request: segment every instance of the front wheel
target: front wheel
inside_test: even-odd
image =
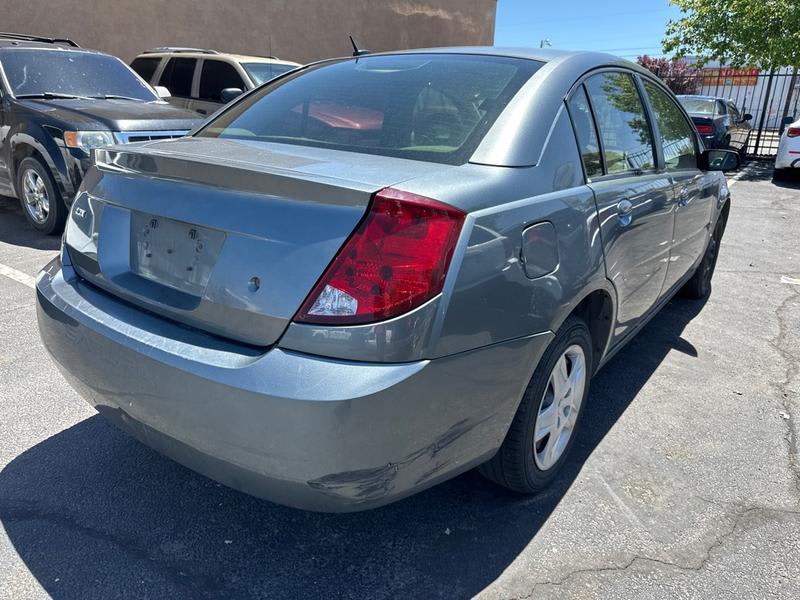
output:
[[[67,208],[56,186],[53,178],[48,168],[37,157],[26,157],[19,165],[17,171],[17,190],[23,213],[30,224],[35,228],[45,234],[56,234],[62,231],[66,220]]]
[[[562,467],[573,443],[588,394],[592,360],[592,348],[590,332],[585,322],[577,317],[570,317],[559,330],[536,368],[502,446],[492,459],[478,468],[479,472],[489,479],[514,491],[526,494],[536,493],[549,486]]]

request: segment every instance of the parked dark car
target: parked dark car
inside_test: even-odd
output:
[[[73,205],[60,254],[37,279],[38,320],[43,343],[69,382],[105,417],[159,451],[223,483],[274,501],[312,510],[353,511],[384,505],[479,465],[484,476],[526,494],[542,490],[556,477],[576,439],[592,376],[680,290],[695,298],[707,297],[731,202],[722,170],[739,166],[736,152],[703,149],[691,122],[670,91],[647,70],[610,55],[534,49],[454,48],[369,55],[311,64],[246,94],[183,139],[100,149]],[[691,399],[691,381],[682,392]]]
[[[717,97],[697,95],[679,95],[677,97],[691,118],[706,147],[720,149],[731,149],[736,151],[740,154],[740,158],[744,161],[750,136],[752,115],[748,113],[742,114],[732,100]]]
[[[118,58],[92,50],[82,49],[69,40],[55,40],[17,34],[0,34],[0,194],[19,198],[26,218],[34,228],[48,234],[61,232],[67,216],[67,210],[90,163],[90,154],[93,148],[111,144],[180,137],[201,121],[196,113],[174,107],[161,99],[155,91]]]

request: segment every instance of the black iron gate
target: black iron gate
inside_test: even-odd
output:
[[[785,128],[786,117],[800,118],[800,76],[797,68],[782,68],[764,72],[757,69],[734,69],[724,68],[703,68],[680,82],[668,82],[676,93],[708,95],[732,100],[742,114],[752,114],[750,122],[752,128],[748,144],[748,156],[756,158],[765,158],[774,157],[777,152],[780,136]]]

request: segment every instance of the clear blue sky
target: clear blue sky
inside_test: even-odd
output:
[[[498,0],[495,36],[495,46],[539,46],[540,40],[546,38],[550,40],[553,48],[604,51],[633,60],[637,56],[645,53],[654,56],[662,56],[661,44],[667,20],[681,15],[679,10],[664,0]]]

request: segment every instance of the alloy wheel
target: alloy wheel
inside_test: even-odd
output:
[[[44,224],[47,220],[50,210],[49,198],[46,185],[44,179],[36,170],[29,168],[24,173],[22,178],[23,186],[23,198],[25,207],[30,217],[38,224]]]
[[[550,376],[541,401],[535,425],[533,448],[535,463],[540,470],[545,471],[553,467],[562,456],[574,432],[587,381],[587,370],[585,353],[580,345],[574,344],[566,349],[555,364]]]

